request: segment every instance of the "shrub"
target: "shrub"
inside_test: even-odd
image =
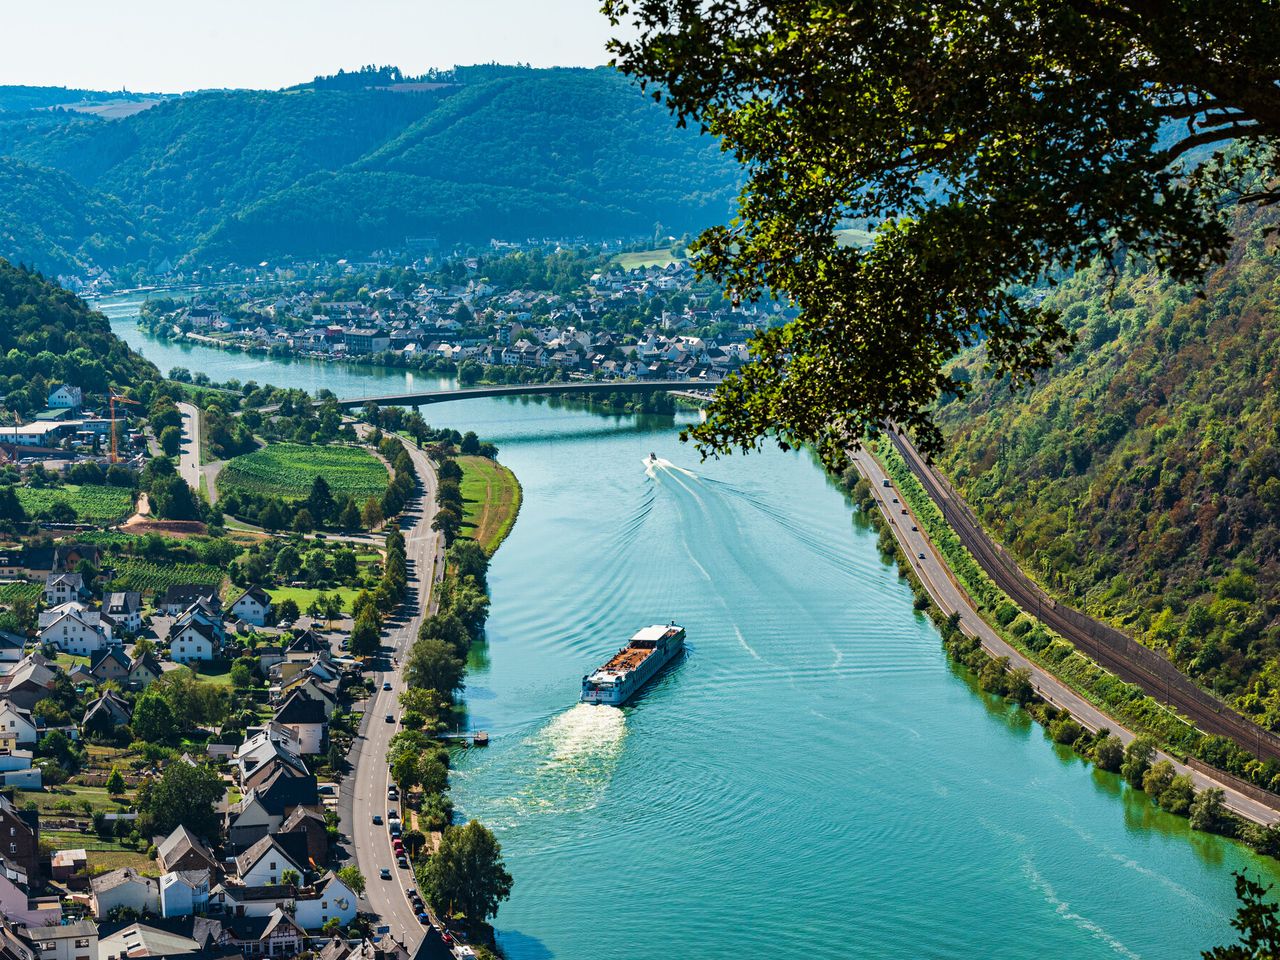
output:
[[[1121,769],[1125,756],[1124,744],[1116,735],[1107,735],[1097,742],[1093,749],[1094,761],[1100,769],[1110,772],[1117,772]]]

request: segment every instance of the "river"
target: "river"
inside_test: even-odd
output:
[[[1248,868],[1275,880],[1271,863],[1156,810],[1144,798],[1053,745],[1024,716],[986,697],[947,663],[933,624],[912,609],[912,594],[877,554],[875,534],[851,519],[849,507],[806,454],[777,452],[705,463],[679,442],[670,417],[609,417],[542,402],[486,399],[423,408],[430,422],[475,431],[495,443],[524,486],[523,512],[492,566],[488,643],[473,654],[466,695],[472,726],[490,731],[492,747],[458,753],[452,784],[458,810],[495,828],[517,885],[496,926],[510,960],[692,957],[725,960],[791,953],[813,957],[1184,958],[1232,937],[1232,869]],[[408,375],[313,363],[289,363],[156,342],[134,328],[135,299],[101,303],[121,336],[160,366],[357,395],[388,392]],[[625,710],[576,706],[580,677],[642,625],[672,617],[687,626],[689,653]]]

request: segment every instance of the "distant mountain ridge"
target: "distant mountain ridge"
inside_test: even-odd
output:
[[[0,152],[20,165],[28,181],[43,175],[49,185],[48,218],[30,201],[24,206],[32,221],[22,248],[0,237],[0,255],[18,255],[45,269],[61,269],[68,263],[111,265],[96,249],[139,253],[139,260],[201,263],[244,262],[287,256],[346,255],[402,246],[407,236],[437,236],[446,242],[547,235],[612,236],[650,232],[657,220],[673,231],[695,230],[728,215],[737,184],[737,169],[712,140],[677,128],[667,113],[620,75],[606,68],[541,70],[492,66],[459,69],[433,78],[403,78],[385,68],[314,81],[288,90],[211,92],[177,98],[120,120],[76,119],[0,123]],[[61,212],[78,203],[113,212],[113,217],[77,225]],[[0,192],[0,224],[15,218]]]

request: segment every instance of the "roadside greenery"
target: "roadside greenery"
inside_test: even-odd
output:
[[[886,440],[877,445],[878,456],[920,522],[982,614],[1008,643],[1052,672],[1100,708],[1133,729],[1150,734],[1178,755],[1188,755],[1273,791],[1280,787],[1280,762],[1259,760],[1225,737],[1207,735],[1132,684],[1125,683],[1019,609],[990,580],[960,542],[906,464]]]
[[[943,618],[914,572],[878,508],[869,486],[851,464],[840,480],[861,514],[878,529],[880,551],[897,562],[900,576],[908,580],[916,599],[915,608],[926,612],[938,624],[945,650],[955,662],[970,672],[981,689],[1026,710],[1044,728],[1046,736],[1106,771],[1118,774],[1167,812],[1188,816],[1192,828],[1238,839],[1260,852],[1280,859],[1280,827],[1265,827],[1239,817],[1226,809],[1222,790],[1213,787],[1197,793],[1189,776],[1175,774],[1167,761],[1152,763],[1158,745],[1177,756],[1194,755],[1219,768],[1206,757],[1236,759],[1240,749],[1221,738],[1205,736],[1179,721],[1176,727],[1149,722],[1167,711],[1140,694],[1116,697],[1118,688],[1133,689],[1071,649],[1055,659],[1044,652],[1068,645],[1038,624],[1024,631],[1010,629],[1022,615],[996,588],[984,576],[971,587],[968,577],[978,568],[933,505],[906,466],[885,441],[877,451],[901,493],[988,622],[1011,645],[1067,683],[1100,708],[1141,733],[1126,746],[1106,728],[1092,733],[1066,711],[1057,709],[1036,695],[1027,670],[1009,668],[1008,658],[988,656],[979,640],[961,631],[958,613]],[[1037,649],[1022,642],[1036,631],[1042,631],[1046,642]],[[1164,729],[1178,733],[1180,728],[1190,731],[1171,741],[1160,734]],[[1263,776],[1265,766],[1245,754]],[[1064,673],[1054,668],[1067,663]]]

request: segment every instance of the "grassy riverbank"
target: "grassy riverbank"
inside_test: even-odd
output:
[[[476,540],[490,557],[494,554],[513,526],[520,507],[522,492],[519,482],[511,470],[496,461],[481,456],[461,456],[456,459],[462,470],[461,490],[463,501],[463,535]]]

